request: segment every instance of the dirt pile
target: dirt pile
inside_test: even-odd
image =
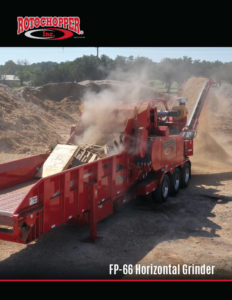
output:
[[[217,141],[217,137],[213,136],[212,133],[207,132],[203,131],[199,131],[196,141],[195,153],[196,151],[199,157],[200,156],[203,158],[207,158],[207,160],[215,160],[223,162],[227,162],[230,158],[230,155],[226,152],[226,148],[225,148]]]
[[[77,94],[78,86],[74,88],[72,84],[63,83],[65,84],[52,84],[43,86],[39,88],[31,88],[27,87],[16,89],[12,89],[6,86],[0,85],[0,152],[11,153],[16,153],[35,154],[48,151],[53,146],[59,142],[63,143],[67,140],[67,136],[70,126],[78,121],[78,111],[81,100],[76,97],[81,95],[82,89]],[[62,87],[64,91],[62,95]]]
[[[231,86],[225,86],[223,87],[212,87],[209,93],[204,107],[201,113],[196,137],[194,141],[194,154],[192,161],[195,166],[203,171],[226,170],[232,170],[232,139],[231,135],[232,127],[232,117],[230,112],[232,108],[232,93],[229,92],[232,88]],[[206,78],[190,78],[185,85],[183,92],[183,96],[187,97],[188,101],[187,105],[190,115],[196,101]]]
[[[124,97],[124,101],[128,103],[133,101],[144,100],[159,98],[164,98],[170,100],[174,97],[168,94],[156,91],[155,89],[146,85],[139,81],[132,82],[128,81],[110,80],[86,80],[81,82],[78,82],[78,84],[86,88],[87,88],[93,92],[98,93],[104,91],[109,90],[116,94],[116,95],[120,97]]]
[[[42,100],[48,100],[60,101],[65,98],[68,97],[72,99],[73,100],[80,100],[86,90],[86,87],[82,85],[77,83],[68,82],[65,82],[61,83],[49,83],[39,87],[33,88],[23,88],[24,92],[28,91],[33,95],[38,98]]]

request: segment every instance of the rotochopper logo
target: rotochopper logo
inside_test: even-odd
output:
[[[23,33],[27,38],[45,40],[61,40],[70,38],[75,37],[83,36],[84,32],[80,28],[80,17],[17,17],[17,34],[19,35]]]

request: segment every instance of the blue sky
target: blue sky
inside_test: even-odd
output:
[[[127,57],[132,56],[136,57],[141,56],[147,57],[156,62],[158,62],[167,57],[172,58],[181,58],[185,56],[191,57],[193,59],[212,61],[219,60],[223,62],[232,62],[232,47],[99,47],[99,55],[106,55],[114,59],[118,55]],[[48,61],[60,62],[71,61],[84,55],[96,55],[96,47],[0,47],[0,66],[9,60],[13,60],[16,64],[20,60],[26,60],[29,64],[37,62]]]

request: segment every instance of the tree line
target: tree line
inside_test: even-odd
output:
[[[106,79],[128,80],[132,75],[138,76],[143,73],[145,81],[152,86],[155,80],[161,81],[169,92],[173,83],[179,84],[184,81],[193,76],[200,77],[208,77],[216,80],[219,85],[225,82],[232,83],[232,62],[223,63],[218,60],[213,62],[196,60],[186,56],[182,58],[174,59],[166,58],[159,62],[155,62],[148,58],[144,57],[138,57],[134,58],[133,56],[127,57],[117,56],[114,60],[104,54],[100,57],[92,55],[80,57],[72,61],[58,63],[54,62],[45,62],[29,64],[27,61],[19,61],[16,63],[11,60],[0,66],[0,75],[16,75],[20,80],[20,85],[29,84],[37,86],[52,82],[77,82],[85,80],[101,80]]]

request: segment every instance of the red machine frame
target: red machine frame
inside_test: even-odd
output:
[[[193,140],[180,135],[173,137],[169,135],[168,127],[161,125],[157,122],[157,110],[152,105],[157,101],[162,101],[168,111],[166,100],[158,99],[149,102],[146,110],[129,120],[126,127],[124,141],[125,147],[123,152],[86,164],[71,168],[60,173],[39,179],[34,178],[38,169],[48,157],[49,153],[22,159],[0,165],[0,239],[22,243],[27,243],[37,239],[43,234],[65,222],[74,222],[78,224],[88,224],[90,228],[90,240],[96,240],[97,236],[97,223],[113,213],[115,208],[127,202],[137,195],[148,195],[157,189],[166,174],[172,175],[176,168],[183,168],[187,162],[190,166],[189,156],[193,154]],[[175,151],[181,153],[180,158],[168,159],[157,156],[159,149],[161,143],[175,139],[176,146]],[[130,149],[132,138],[131,131],[135,132],[140,141],[136,145],[136,150],[132,153]],[[151,159],[146,160],[148,154]],[[170,148],[166,152],[170,154]],[[153,145],[149,149],[148,145]]]

